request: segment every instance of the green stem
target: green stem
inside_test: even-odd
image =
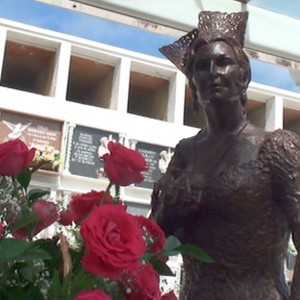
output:
[[[13,184],[13,189],[14,187],[13,191],[13,195],[12,193],[13,198],[15,195],[16,197],[18,200],[18,201],[20,200],[19,193],[19,189],[17,184],[17,180],[15,176],[11,176]]]
[[[110,181],[105,191],[105,193],[100,203],[100,206],[106,203],[107,198],[110,193],[110,190],[113,185],[113,182]]]
[[[115,185],[115,191],[114,204],[118,204],[120,199],[120,186],[116,184]]]

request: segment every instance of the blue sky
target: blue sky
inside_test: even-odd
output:
[[[158,35],[139,29],[118,24],[94,17],[59,8],[30,0],[0,0],[0,18],[4,18],[20,22],[38,27],[52,30],[100,42],[130,50],[160,57],[164,57],[159,53],[158,48],[165,44],[171,43],[174,39]]]
[[[150,55],[163,58],[158,49],[160,46],[174,42],[173,38],[158,35],[139,29],[130,27],[71,11],[47,5],[31,0],[0,0],[0,18],[8,19],[27,24],[92,40],[107,44]],[[256,61],[251,61],[252,71],[252,81],[277,87],[297,92],[300,91],[291,80],[287,69],[273,65]],[[272,9],[281,9],[291,8],[289,14],[292,16],[297,17],[296,13],[299,14],[300,0],[272,0]],[[270,5],[270,0],[251,0],[251,4],[262,6]],[[286,1],[290,2],[291,6],[286,4]],[[197,20],[194,21],[196,26]]]

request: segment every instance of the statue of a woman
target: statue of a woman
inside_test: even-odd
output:
[[[300,299],[300,283],[299,272],[300,260],[297,260],[290,293],[284,275],[284,263],[290,232],[298,252],[300,248],[300,138],[295,134],[285,130],[267,132],[249,123],[244,108],[247,101],[246,91],[251,77],[249,61],[243,50],[244,34],[248,15],[244,12],[230,14],[204,11],[199,14],[199,26],[170,46],[163,47],[161,51],[186,75],[194,95],[195,107],[202,106],[205,114],[207,127],[202,130],[195,136],[180,141],[166,173],[155,186],[152,197],[152,214],[167,235],[175,235],[184,243],[193,244],[202,248],[216,261],[211,264],[202,263],[190,256],[183,256],[185,275],[185,281],[182,292],[182,300],[293,300]]]

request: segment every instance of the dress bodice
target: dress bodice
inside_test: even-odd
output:
[[[181,169],[177,167],[176,154],[181,161],[186,153],[193,153],[189,147],[194,147],[191,139],[181,142],[176,149],[175,158],[172,162],[166,175],[156,187],[160,192],[156,203],[153,203],[153,210],[157,220],[167,234],[174,234],[184,243],[193,244],[203,248],[216,261],[211,265],[204,264],[191,257],[185,256],[184,261],[186,277],[186,282],[184,290],[184,299],[193,300],[278,300],[287,299],[287,290],[283,277],[283,266],[289,234],[289,225],[282,200],[286,197],[287,189],[295,190],[295,180],[299,180],[300,173],[299,150],[299,139],[295,134],[281,130],[265,135],[256,155],[249,160],[245,159],[241,164],[224,166],[206,174],[199,173],[195,175],[190,173],[190,167]],[[180,178],[194,176],[192,185],[187,178],[184,183],[179,183]],[[289,184],[287,179],[292,173],[295,177],[293,183]],[[178,163],[182,166],[190,166],[185,163]],[[175,165],[175,171],[171,170]],[[154,200],[156,194],[154,189]],[[252,287],[256,285],[257,289]]]

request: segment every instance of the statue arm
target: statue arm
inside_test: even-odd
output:
[[[298,167],[297,173],[291,174],[288,178],[291,182],[288,187],[289,188],[286,192],[285,196],[281,200],[284,211],[287,218],[289,227],[292,235],[292,239],[298,253],[296,259],[294,270],[293,278],[291,287],[291,291],[290,300],[300,300],[300,239],[300,170]]]
[[[279,130],[274,133],[275,138],[273,144],[272,142],[268,153],[273,171],[274,186],[273,187],[276,198],[282,208],[285,215],[292,235],[292,239],[298,253],[296,261],[291,289],[290,300],[300,300],[300,138],[295,134],[288,131]]]
[[[296,260],[291,288],[290,300],[300,300],[300,169],[298,166],[296,172],[292,173],[287,176],[288,180],[292,182],[288,186],[285,197],[282,198],[284,212],[287,218],[292,237],[293,242],[296,248],[298,253],[296,257]],[[300,155],[300,148],[299,150],[299,157]]]

